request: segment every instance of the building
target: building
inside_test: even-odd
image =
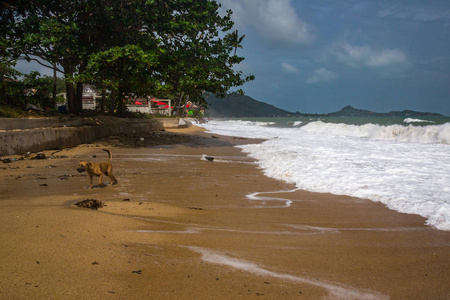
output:
[[[131,97],[126,99],[126,109],[131,112],[135,112],[139,113],[148,114],[170,116],[172,113],[171,99],[160,99],[153,97],[139,98],[135,98]],[[82,109],[91,110],[97,110],[97,105],[101,100],[101,93],[88,84],[84,84],[83,87],[82,105]]]
[[[96,90],[89,84],[84,84],[83,86],[82,101],[82,109],[91,110],[96,110],[97,105],[97,101],[101,99],[101,93],[100,93]]]
[[[147,98],[129,98],[126,106],[128,111],[147,114],[159,115],[170,116],[172,113],[173,106],[172,108],[170,99],[160,99],[153,97],[149,97]]]

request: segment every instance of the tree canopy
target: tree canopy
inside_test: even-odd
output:
[[[222,96],[233,87],[237,87],[255,78],[251,75],[247,76],[234,68],[245,58],[236,55],[236,50],[240,47],[243,37],[239,38],[236,30],[232,32],[233,24],[230,10],[223,17],[219,13],[220,4],[212,0],[174,0],[170,1],[156,0],[64,0],[5,0],[0,15],[0,49],[3,64],[10,63],[18,59],[35,60],[49,68],[56,68],[64,74],[70,111],[75,112],[81,110],[82,85],[88,83],[111,90],[120,111],[125,96],[134,95],[171,95],[181,100],[181,95],[188,95],[194,100],[202,104],[206,92]]]

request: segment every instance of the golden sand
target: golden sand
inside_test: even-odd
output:
[[[0,165],[0,299],[318,299],[450,299],[450,233],[424,226],[424,218],[390,211],[381,204],[351,197],[295,191],[294,186],[265,177],[254,162],[232,145],[257,141],[209,135],[195,126],[188,129],[170,130],[138,136],[114,137],[54,153],[53,159],[37,160],[22,160]],[[112,149],[114,172],[120,184],[112,186],[98,186],[95,180],[93,189],[87,189],[90,178],[75,171],[80,160],[100,161],[107,158],[103,147]],[[105,206],[96,210],[77,207],[74,203],[87,199],[100,200]],[[215,158],[213,162],[200,159],[204,153]],[[48,158],[55,151],[44,151]]]

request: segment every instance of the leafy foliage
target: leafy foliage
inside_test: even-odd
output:
[[[29,74],[22,74],[14,69],[15,62],[0,61],[0,104],[13,105],[21,107],[24,107],[28,104],[33,104],[43,108],[52,108],[50,95],[53,88],[53,78],[47,76],[41,77],[38,72],[32,72]]]
[[[71,1],[53,0],[15,0],[13,4],[0,12],[0,49],[12,60],[20,58],[30,61],[34,60],[50,68],[55,68],[64,73],[70,111],[77,111],[81,109],[82,83],[89,83],[112,91],[111,95],[115,95],[113,100],[119,107],[119,112],[123,112],[123,98],[132,95],[171,95],[181,100],[183,95],[189,95],[191,100],[201,104],[205,102],[205,94],[212,93],[223,97],[230,88],[240,86],[255,77],[244,75],[234,68],[245,58],[236,56],[236,50],[241,47],[244,36],[239,37],[237,31],[229,33],[233,26],[230,10],[222,17],[218,12],[220,5],[214,0],[175,0],[171,1],[155,0],[137,0],[133,1],[115,0],[75,0]]]

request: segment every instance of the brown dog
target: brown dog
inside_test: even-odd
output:
[[[118,182],[112,173],[112,163],[111,165],[112,153],[107,149],[101,149],[107,152],[109,156],[109,160],[106,162],[95,163],[91,162],[83,161],[79,163],[79,167],[77,169],[78,172],[87,172],[90,177],[90,182],[89,189],[93,188],[93,176],[99,176],[99,185],[103,185],[102,180],[103,175],[110,177],[111,181],[110,185],[117,184]]]

